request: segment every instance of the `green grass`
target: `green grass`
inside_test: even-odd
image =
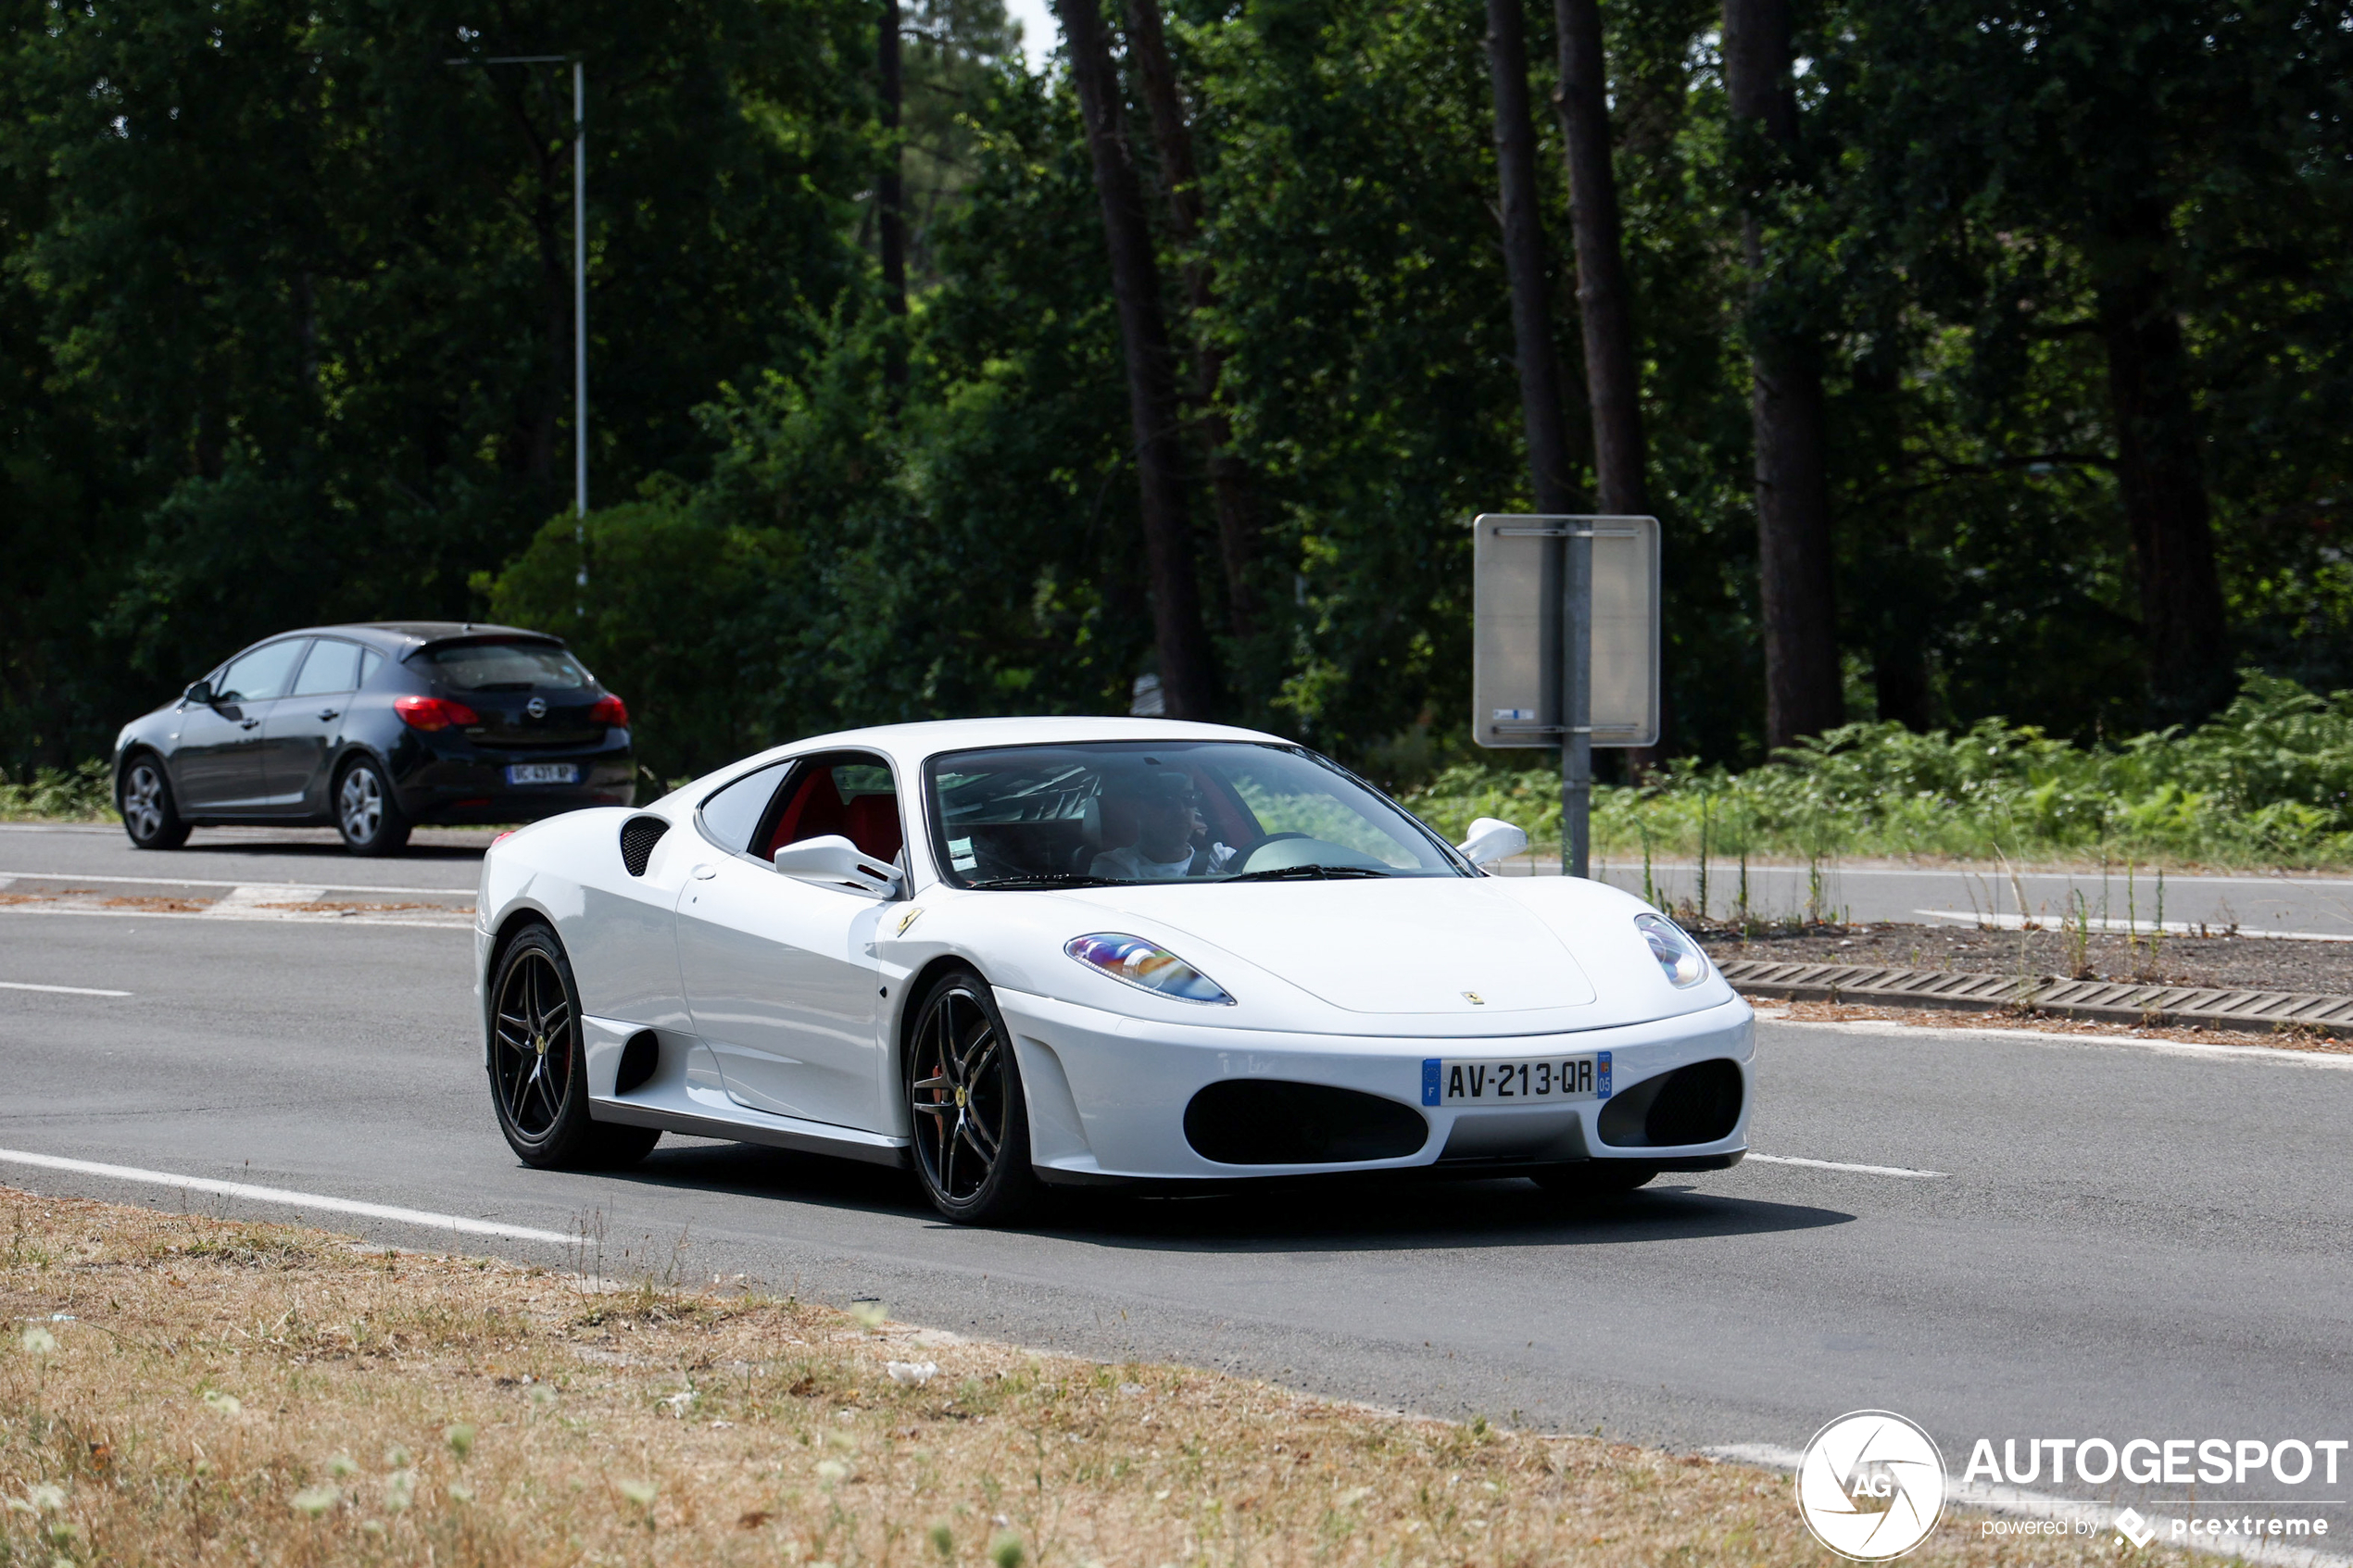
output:
[[[116,821],[109,766],[105,760],[92,759],[72,770],[40,769],[29,782],[20,784],[0,776],[0,821],[46,820],[55,821]]]
[[[1743,772],[1675,763],[1641,786],[1596,788],[1592,826],[1595,853],[1614,858],[1829,859],[1919,857],[2048,862],[2122,861],[2183,867],[2341,868],[2353,866],[2353,691],[2321,698],[2286,681],[2251,674],[2229,709],[2196,730],[2170,729],[2090,748],[1991,719],[1961,733],[1913,734],[1892,722],[1844,726]],[[1540,851],[1561,837],[1557,767],[1523,771],[1463,764],[1401,797],[1433,825],[1458,839],[1473,817],[1494,816],[1524,828]]]

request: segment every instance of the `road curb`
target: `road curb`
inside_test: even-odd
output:
[[[2262,1033],[2290,1027],[2353,1036],[2353,996],[2230,989],[1852,965],[1737,960],[1718,965],[1726,979],[1745,995],[1774,999],[1856,1003],[1975,1011],[2007,1010],[2057,1017],[2142,1025],[2187,1024]]]

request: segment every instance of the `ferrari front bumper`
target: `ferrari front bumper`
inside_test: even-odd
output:
[[[1525,1036],[1393,1038],[1293,1034],[1149,1022],[1000,987],[995,997],[1011,1030],[1030,1110],[1033,1160],[1050,1179],[1227,1179],[1454,1164],[1541,1165],[1587,1159],[1624,1160],[1690,1169],[1730,1165],[1744,1151],[1753,1085],[1754,1027],[1751,1009],[1738,998],[1699,1012],[1623,1027]],[[1428,1133],[1411,1152],[1348,1159],[1345,1136],[1313,1161],[1237,1163],[1205,1157],[1202,1115],[1187,1116],[1204,1089],[1238,1084],[1265,1085],[1277,1097],[1265,1103],[1317,1106],[1317,1090],[1347,1091],[1326,1100],[1342,1107],[1362,1104],[1382,1128],[1410,1127],[1404,1112],[1422,1118]],[[1426,1104],[1424,1063],[1435,1060],[1501,1061],[1592,1055],[1608,1051],[1610,1098],[1475,1108]],[[1730,1066],[1707,1069],[1722,1085],[1738,1072],[1737,1112],[1728,1132],[1700,1144],[1642,1142],[1640,1118],[1603,1117],[1612,1098],[1634,1103],[1665,1098],[1658,1082],[1678,1070],[1718,1061]],[[1241,1103],[1233,1090],[1222,1090],[1201,1106]]]

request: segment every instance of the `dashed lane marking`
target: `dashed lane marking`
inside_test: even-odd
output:
[[[1948,1173],[1925,1170],[1834,1161],[1806,1158],[1750,1153],[1744,1158],[1749,1161],[1910,1179],[1944,1179]]]
[[[133,993],[121,990],[92,988],[31,983],[0,982],[0,989],[109,997],[130,997]]]

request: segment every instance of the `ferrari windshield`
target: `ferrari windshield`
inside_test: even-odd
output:
[[[1152,882],[1228,882],[1471,874],[1426,827],[1337,765],[1302,748],[1241,742],[1106,742],[1001,747],[944,755],[929,761],[926,780],[939,861],[950,882],[966,887],[1026,888]]]

